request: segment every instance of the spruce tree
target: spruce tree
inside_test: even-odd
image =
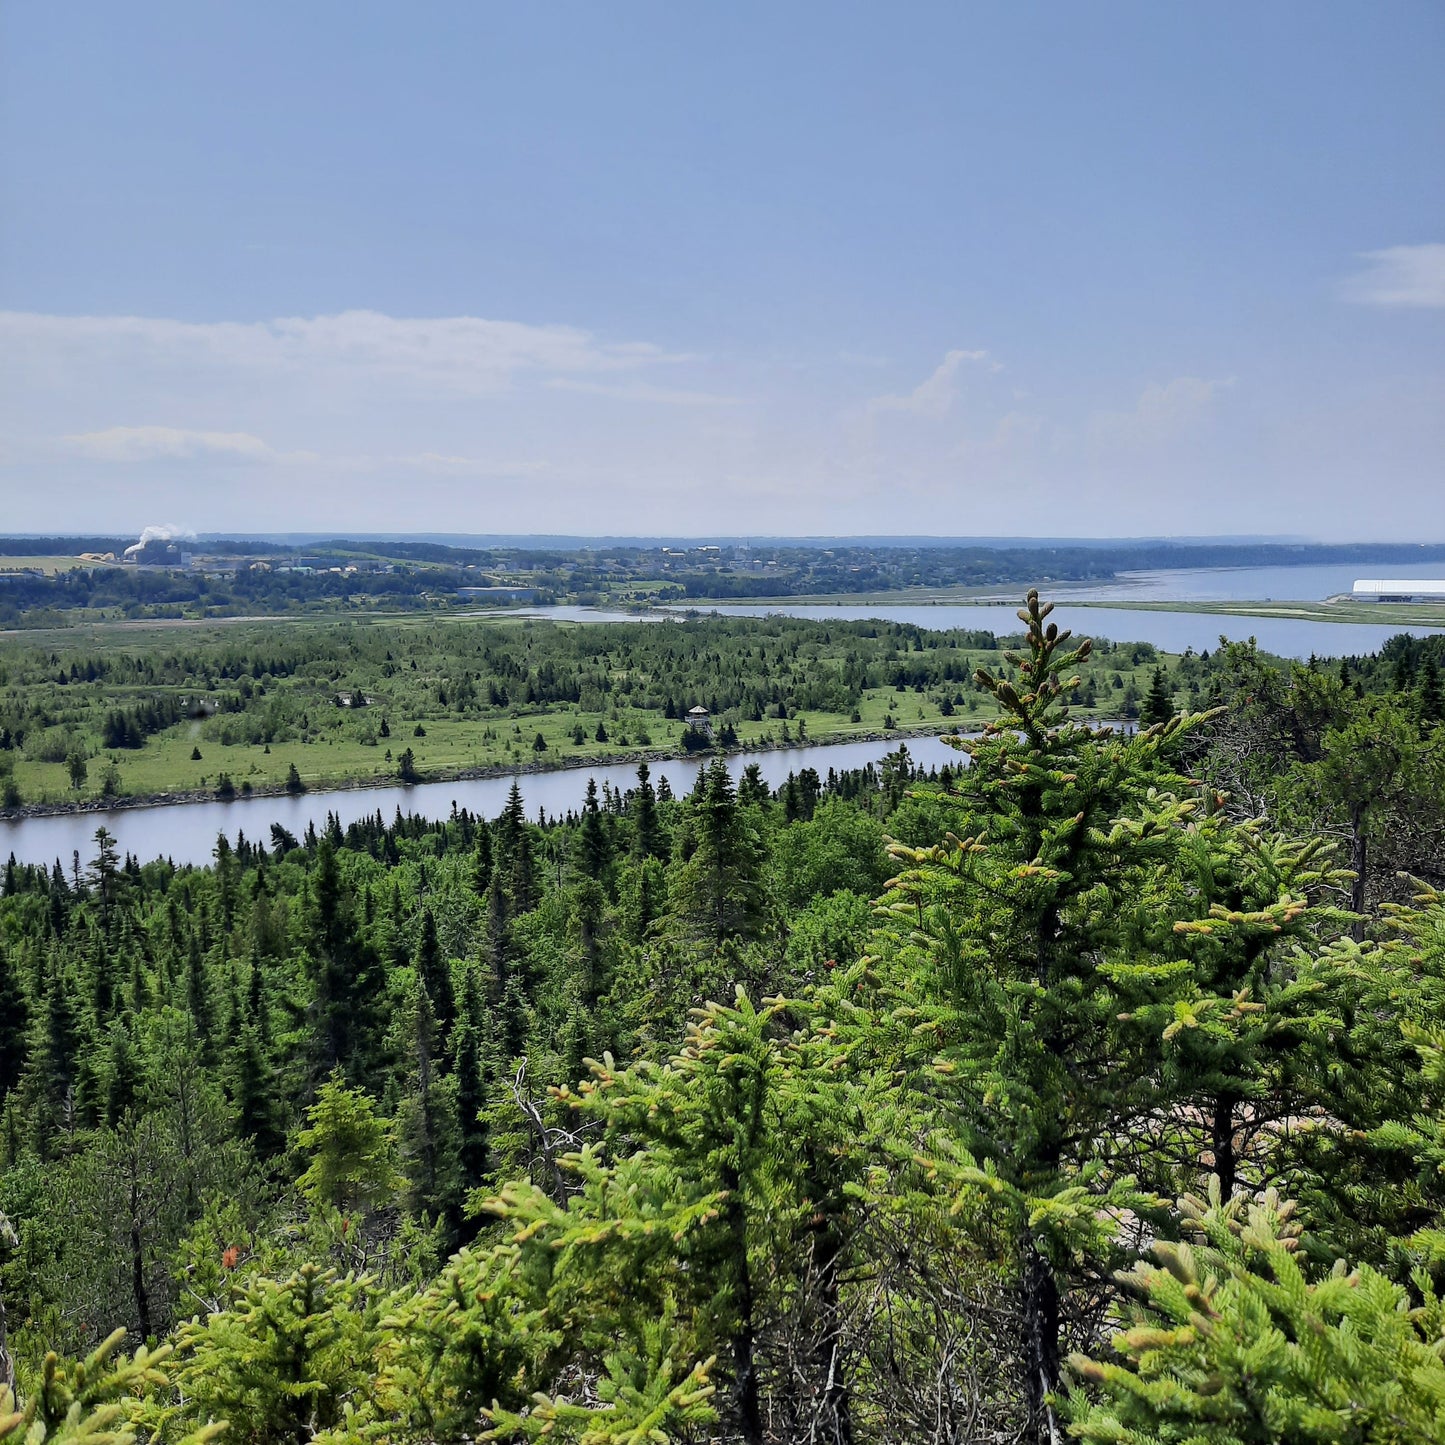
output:
[[[507,803],[496,824],[495,837],[495,852],[509,898],[509,909],[516,914],[529,913],[536,905],[538,897],[534,840],[526,820],[519,783],[514,780],[510,790]]]
[[[892,1034],[899,1088],[887,1130],[897,1139],[927,1131],[933,1185],[956,1199],[979,1189],[991,1199],[998,1244],[1014,1278],[1030,1436],[1043,1441],[1059,1433],[1051,1396],[1060,1380],[1060,1342],[1073,1278],[1083,1281],[1118,1245],[1115,1219],[1155,1207],[1115,1145],[1160,1102],[1157,1045],[1149,1030],[1123,1022],[1140,982],[1127,969],[1168,924],[1168,881],[1203,798],[1171,765],[1170,754],[1189,723],[1172,719],[1131,738],[1069,722],[1067,703],[1091,644],[1068,648],[1069,635],[1046,621],[1051,608],[1032,591],[1019,615],[1027,630],[1024,650],[1004,653],[1014,676],[976,675],[1000,710],[981,738],[956,743],[972,759],[946,800],[957,821],[943,842],[931,848],[892,850],[905,869],[895,881],[880,953],[860,964],[848,981],[865,992],[877,981],[876,1006],[854,1024],[878,1042]]]
[[[334,1074],[318,1089],[316,1100],[307,1112],[307,1125],[296,1136],[298,1146],[310,1157],[308,1166],[296,1185],[313,1207],[341,1211],[365,1209],[389,1203],[405,1182],[393,1166],[394,1138],[390,1126],[377,1113],[374,1101],[362,1090],[348,1088],[339,1074]]]
[[[270,1000],[267,988],[264,966],[259,955],[252,956],[245,1017],[247,1024],[257,1029],[257,1036],[263,1046],[269,1045],[271,1036],[270,1019]]]
[[[1147,726],[1154,726],[1165,722],[1174,715],[1173,697],[1167,685],[1163,667],[1156,667],[1153,672],[1149,690],[1143,703],[1140,715],[1141,721]]]
[[[543,1330],[570,1317],[580,1326],[564,1346],[582,1361],[600,1346],[630,1359],[633,1387],[675,1382],[687,1373],[687,1362],[718,1356],[716,1368],[728,1386],[720,1402],[730,1438],[763,1445],[762,1376],[767,1365],[762,1324],[799,1299],[791,1290],[798,1251],[810,1245],[803,1223],[816,1213],[793,1142],[810,1132],[825,1150],[838,1139],[836,1116],[819,1105],[817,1092],[835,1086],[836,1070],[811,1068],[811,1057],[772,1025],[778,1007],[757,1010],[741,994],[733,1007],[710,1005],[689,1030],[687,1045],[664,1065],[641,1063],[620,1069],[609,1056],[590,1064],[591,1077],[576,1091],[559,1092],[602,1137],[560,1163],[576,1190],[564,1206],[545,1188],[519,1181],[475,1205],[503,1219],[519,1245],[517,1281],[546,1280],[545,1297],[525,1286],[513,1309],[536,1302]],[[651,1355],[645,1343],[659,1318],[668,1324],[669,1361]],[[792,1396],[813,1393],[795,1378]],[[524,1417],[498,1416],[518,1430]],[[571,1267],[585,1253],[591,1261],[585,1270]],[[818,1438],[834,1442],[848,1437],[829,1431]]]
[[[458,1126],[458,1155],[463,1189],[476,1188],[488,1168],[488,1137],[482,1113],[485,1106],[487,1081],[484,1068],[483,1032],[485,1019],[481,985],[477,967],[469,966],[465,972],[457,1023],[453,1036],[453,1071],[456,1082],[455,1104]]]
[[[637,784],[632,801],[634,851],[641,856],[661,858],[665,855],[660,823],[657,811],[657,799],[650,777],[650,771],[646,762],[641,762],[637,770]]]
[[[357,932],[349,900],[343,890],[335,850],[328,838],[317,844],[317,865],[311,881],[312,892],[307,922],[312,980],[312,1016],[314,1047],[314,1074],[323,1074],[339,1067],[352,1079],[367,1079],[374,1063],[375,1039],[382,996],[379,959]]]
[[[697,847],[673,881],[676,914],[693,939],[711,953],[730,941],[752,937],[762,920],[761,850],[748,817],[739,810],[734,786],[725,761],[719,758],[700,771],[691,806]]]
[[[600,881],[603,877],[610,859],[609,841],[606,834],[598,804],[598,794],[595,778],[589,777],[587,782],[583,810],[578,834],[576,853],[577,867],[589,879]]]
[[[34,1125],[37,1151],[44,1158],[53,1149],[76,1083],[82,1039],[71,989],[58,949],[53,946],[47,953],[43,978],[44,1004],[32,1014],[21,1088]]]
[[[114,837],[102,826],[96,830],[94,837],[97,851],[89,869],[88,880],[94,887],[100,903],[101,923],[103,928],[108,928],[113,907],[124,876],[120,867],[120,857]]]
[[[491,877],[493,858],[492,838],[491,831],[485,819],[478,817],[475,824],[476,832],[471,871],[471,884],[473,892],[480,897],[485,896]]]
[[[1439,667],[1433,654],[1426,652],[1420,669],[1417,696],[1417,707],[1422,723],[1429,726],[1445,722],[1445,694],[1442,689]]]
[[[241,1136],[249,1140],[261,1159],[270,1158],[280,1151],[286,1141],[278,1125],[278,1106],[275,1071],[269,1062],[259,1028],[254,1022],[246,1022],[236,1034],[227,1063],[228,1089],[236,1115],[236,1127]]]
[[[430,1218],[455,1217],[460,1205],[460,1182],[458,1174],[455,1092],[450,1082],[439,1075],[437,1064],[442,1032],[427,990],[418,978],[408,1004],[408,1043],[411,1057],[408,1095],[401,1110],[400,1131],[401,1154],[410,1186],[410,1200],[413,1211]]]
[[[198,932],[192,931],[187,952],[185,979],[186,1000],[204,1055],[209,1062],[215,1029],[214,1006],[211,994],[209,972],[202,954]]]
[[[181,1331],[175,1413],[197,1424],[218,1418],[228,1421],[221,1438],[273,1445],[316,1439],[345,1427],[351,1407],[366,1395],[371,1358],[380,1338],[376,1307],[367,1300],[368,1281],[308,1262],[282,1279],[246,1279],[236,1283],[231,1308],[196,1317]]]
[[[421,987],[426,991],[440,1037],[444,1037],[450,1030],[455,1014],[455,1004],[450,965],[442,954],[432,910],[426,907],[422,913],[418,944],[414,964]]]
[[[752,806],[764,807],[771,801],[772,793],[761,773],[761,766],[755,762],[750,762],[744,767],[738,787],[738,798],[740,805],[747,807]]]
[[[487,997],[494,1003],[500,1000],[510,978],[511,968],[510,906],[505,885],[503,860],[499,857],[494,865],[487,895],[483,951],[488,977]]]
[[[597,883],[587,877],[570,890],[569,957],[569,972],[581,1002],[589,1011],[595,1008],[600,995],[605,992],[608,984],[608,970],[604,951],[607,904],[606,895]]]
[[[106,1092],[104,1115],[107,1127],[116,1128],[129,1110],[135,1106],[140,1083],[141,1072],[136,1055],[135,1044],[128,1021],[117,1020],[110,1026],[105,1070]]]
[[[27,1049],[26,1040],[28,1011],[18,972],[11,954],[0,942],[0,1105],[19,1082],[25,1066]]]
[[[1136,1302],[1119,1321],[1114,1360],[1071,1357],[1072,1373],[1092,1390],[1075,1389],[1067,1405],[1071,1436],[1099,1445],[1128,1441],[1240,1445],[1280,1441],[1306,1445],[1351,1441],[1428,1445],[1445,1437],[1445,1305],[1427,1277],[1416,1278],[1417,1295],[1367,1267],[1310,1268],[1307,1243],[1294,1207],[1269,1190],[1257,1202],[1240,1198],[1222,1204],[1216,1190],[1208,1201],[1190,1196],[1179,1201],[1184,1242],[1159,1242],[1124,1280]]]

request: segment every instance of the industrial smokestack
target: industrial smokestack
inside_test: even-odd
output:
[[[193,539],[195,535],[192,530],[169,524],[147,525],[142,531],[137,542],[126,548],[123,554],[125,558],[136,559],[151,544],[157,542],[170,542]]]

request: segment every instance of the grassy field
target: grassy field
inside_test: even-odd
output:
[[[187,722],[151,739],[140,750],[100,751],[88,761],[87,783],[79,792],[71,787],[66,764],[17,760],[13,774],[25,800],[32,802],[82,801],[100,796],[100,778],[109,760],[115,759],[123,795],[151,795],[214,788],[222,771],[229,775],[237,789],[281,786],[293,762],[308,788],[358,781],[395,781],[402,750],[412,749],[417,771],[425,777],[440,777],[509,764],[542,763],[553,767],[641,753],[668,757],[678,751],[683,727],[655,712],[626,709],[595,714],[571,709],[522,710],[507,719],[391,719],[391,737],[369,744],[345,735],[266,745],[224,745],[206,740],[201,722]],[[787,723],[788,741],[836,741],[883,731],[890,715],[899,729],[938,729],[992,715],[981,705],[947,720],[933,701],[880,688],[860,699],[858,723],[848,714],[801,711]],[[736,722],[740,746],[771,746],[783,742],[782,722]],[[597,724],[605,726],[609,742],[596,742]],[[580,725],[587,741],[577,745],[572,731]],[[539,733],[548,744],[545,750],[534,749]],[[427,735],[413,736],[418,721]]]
[[[0,632],[0,636],[23,646],[73,649],[91,644],[100,647],[144,647],[167,639],[170,634],[183,634],[188,645],[209,646],[231,641],[238,630],[244,633],[257,629],[284,631],[299,628],[313,628],[331,623],[350,625],[387,625],[402,629],[483,623],[487,626],[521,625],[531,619],[525,609],[498,608],[494,610],[420,611],[369,610],[355,614],[315,613],[272,614],[251,616],[147,618],[89,617],[60,626],[13,629]],[[583,624],[560,620],[551,625],[569,627]]]
[[[1128,601],[1108,602],[1078,601],[1074,606],[1147,611],[1170,611],[1246,617],[1274,617],[1323,622],[1374,624],[1393,627],[1445,627],[1445,604],[1427,603],[1375,603],[1346,599],[1339,601]]]
[[[54,556],[0,555],[0,572],[19,570],[37,570],[49,575],[78,568],[109,564],[98,563],[84,560],[76,556]]]

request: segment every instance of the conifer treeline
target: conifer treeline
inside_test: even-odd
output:
[[[1421,659],[1281,670],[1246,646],[1227,649],[1215,672],[1222,708],[1120,732],[1072,722],[1067,707],[1087,657],[1030,597],[1026,644],[977,677],[1002,714],[951,771],[923,778],[901,751],[861,775],[797,774],[779,791],[705,761],[689,794],[590,787],[578,814],[538,825],[514,795],[497,820],[397,818],[226,843],[206,870],[124,860],[102,831],[88,865],[6,869],[0,913],[0,1367],[15,1374],[20,1413],[0,1441],[42,1425],[52,1439],[188,1439],[218,1420],[245,1441],[677,1440],[880,1442],[927,1440],[1435,1440],[1445,1436],[1445,1174],[1445,738]]]

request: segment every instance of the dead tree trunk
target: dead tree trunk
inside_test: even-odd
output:
[[[152,1334],[152,1319],[150,1301],[145,1279],[144,1246],[140,1214],[141,1204],[137,1182],[132,1180],[130,1194],[130,1240],[132,1287],[140,1335],[143,1340],[149,1340]]]
[[[736,1316],[732,1340],[734,1395],[739,1428],[746,1445],[765,1445],[756,1362],[756,1337],[753,1290],[747,1246],[746,1220],[740,1197],[740,1181],[734,1169],[723,1169],[723,1181],[727,1194],[724,1213],[733,1252],[734,1295]]]
[[[814,1367],[823,1381],[817,1409],[818,1432],[815,1438],[822,1445],[852,1445],[851,1402],[843,1357],[843,1332],[840,1312],[839,1279],[843,1243],[832,1221],[824,1217],[820,1227],[815,1254],[819,1283],[820,1327],[815,1344]]]
[[[1211,1131],[1211,1145],[1213,1156],[1213,1172],[1219,1177],[1221,1198],[1226,1204],[1234,1192],[1236,1182],[1235,1123],[1234,1100],[1230,1095],[1220,1094],[1215,1099]]]
[[[1022,1279],[1021,1283],[1030,1439],[1050,1445],[1060,1445],[1062,1438],[1058,1420],[1049,1397],[1058,1388],[1060,1377],[1059,1342],[1060,1318],[1060,1297],[1052,1266],[1026,1231],[1022,1243]]]

